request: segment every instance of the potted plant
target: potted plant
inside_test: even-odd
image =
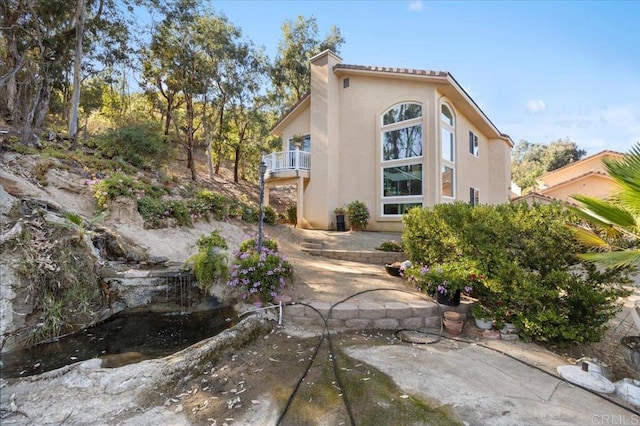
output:
[[[362,201],[355,200],[348,204],[346,210],[347,217],[349,221],[350,225],[352,231],[366,229],[370,215],[367,207]]]
[[[264,239],[261,253],[257,253],[257,239],[251,239],[243,242],[236,254],[235,264],[232,269],[227,285],[237,289],[241,300],[255,303],[259,306],[266,302],[270,302],[281,295],[293,273],[292,266],[278,251],[277,243],[270,239]]]
[[[458,261],[429,266],[413,266],[407,270],[407,274],[409,281],[413,282],[417,288],[436,298],[437,302],[445,305],[456,306],[460,304],[460,297],[462,293],[469,293],[473,291],[473,286],[480,283],[483,278],[479,272],[475,262],[464,258]]]
[[[493,315],[491,311],[487,306],[478,303],[471,306],[471,312],[474,317],[476,326],[483,330],[488,330],[492,329],[493,325]]]
[[[334,213],[336,218],[336,227],[337,231],[342,232],[346,231],[345,220],[346,209],[343,207],[338,207],[334,209]]]

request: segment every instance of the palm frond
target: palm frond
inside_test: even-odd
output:
[[[580,254],[579,257],[587,261],[594,262],[606,267],[615,268],[632,265],[635,266],[640,266],[640,250],[626,250],[622,251],[590,253]]]
[[[591,218],[603,224],[614,225],[627,228],[636,226],[636,221],[633,214],[623,207],[597,198],[576,194],[571,197],[580,202],[583,206],[577,210],[579,214],[586,215],[588,220]]]
[[[573,232],[576,238],[583,244],[589,247],[593,247],[606,248],[610,249],[609,243],[601,238],[593,232],[580,226],[569,224],[569,226]]]

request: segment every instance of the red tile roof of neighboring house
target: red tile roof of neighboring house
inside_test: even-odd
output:
[[[533,191],[526,194],[512,199],[511,202],[517,202],[524,201],[529,198],[537,198],[544,199],[550,202],[559,202],[565,204],[574,205],[578,204],[568,201],[567,201],[554,197],[539,192]]]

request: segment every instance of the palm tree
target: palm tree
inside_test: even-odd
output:
[[[640,221],[640,143],[636,143],[632,149],[621,158],[615,159],[607,158],[603,160],[607,172],[621,187],[621,191],[609,200],[603,200],[582,195],[576,195],[571,197],[581,203],[580,207],[572,209],[594,227],[576,225],[572,225],[578,239],[596,251],[580,255],[583,259],[592,261],[605,267],[616,267],[631,266],[640,267],[640,229],[638,225]]]

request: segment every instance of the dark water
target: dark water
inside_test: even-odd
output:
[[[109,355],[136,352],[142,354],[136,361],[161,357],[174,353],[200,341],[218,334],[237,322],[235,311],[231,308],[224,307],[205,311],[184,314],[180,313],[120,313],[101,323],[74,334],[62,338],[57,342],[39,345],[29,349],[3,353],[1,359],[3,365],[0,371],[0,377],[5,378],[23,377],[38,374],[65,366],[82,360]]]

